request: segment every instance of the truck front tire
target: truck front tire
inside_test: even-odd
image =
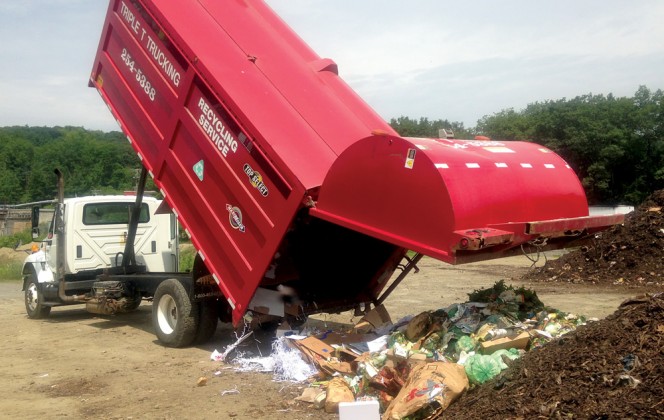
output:
[[[158,340],[164,345],[168,347],[185,347],[191,344],[196,337],[200,318],[200,311],[197,304],[192,303],[185,288],[180,281],[173,279],[169,279],[162,282],[157,288],[155,292],[152,308],[152,321]]]
[[[39,285],[36,279],[36,275],[32,272],[29,276],[25,285],[24,298],[26,311],[29,318],[34,319],[40,319],[48,317],[51,311],[51,307],[43,305],[44,298]]]

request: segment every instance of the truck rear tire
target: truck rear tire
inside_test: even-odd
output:
[[[216,330],[218,322],[218,318],[217,301],[212,300],[198,302],[198,305],[200,309],[200,316],[199,323],[194,342],[194,344],[202,344],[208,341],[214,334]]]
[[[185,288],[179,280],[175,279],[167,279],[158,286],[155,292],[152,310],[152,321],[158,340],[164,345],[168,347],[184,347],[192,344],[196,336],[199,324],[200,311],[197,304],[192,303]]]
[[[129,300],[129,302],[125,308],[126,313],[127,312],[131,312],[137,309],[138,309],[141,304],[142,300],[142,296],[139,292],[135,292],[133,297]]]
[[[28,317],[32,319],[40,319],[48,317],[51,311],[51,307],[43,305],[44,298],[34,273],[32,273],[27,280],[24,293],[25,306]]]

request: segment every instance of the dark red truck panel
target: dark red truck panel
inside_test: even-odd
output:
[[[90,82],[97,88],[170,205],[178,215],[234,309],[235,319],[242,315],[296,212],[302,205],[307,190],[319,187],[330,166],[342,150],[375,129],[394,133],[336,74],[336,65],[329,60],[322,60],[287,27],[262,1],[148,1],[112,0],[110,4]]]
[[[619,218],[590,218],[584,191],[570,168],[552,152],[533,144],[402,138],[338,77],[335,62],[317,56],[262,0],[111,0],[89,84],[96,87],[196,246],[233,309],[234,322],[240,320],[259,285],[275,287],[264,278],[283,250],[298,273],[293,283],[311,294],[312,307],[325,307],[326,298],[341,306],[374,301],[407,248],[451,263],[490,258],[528,241],[555,239],[577,232],[589,232],[620,222]],[[365,252],[371,261],[348,277],[337,269],[347,247],[356,256]],[[311,285],[323,278],[335,285]],[[311,224],[303,215],[318,218]]]

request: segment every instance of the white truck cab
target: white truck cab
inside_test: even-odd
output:
[[[175,273],[178,269],[178,228],[176,216],[170,211],[159,212],[162,200],[147,196],[140,199],[140,210],[134,213],[137,200],[135,195],[110,195],[69,198],[56,201],[56,210],[48,228],[47,236],[24,262],[22,271],[26,310],[30,318],[41,318],[48,316],[52,307],[86,302],[88,311],[99,313],[109,313],[132,310],[140,305],[142,298],[150,295],[153,287],[137,281],[143,278],[150,282],[149,273]],[[129,274],[128,270],[143,273],[148,277],[134,277],[131,282],[124,278],[109,282],[104,280],[111,274]],[[39,236],[37,225],[38,211],[33,210],[33,236]],[[133,213],[137,216],[138,223],[129,223]],[[127,241],[132,241],[134,247],[127,247]],[[130,225],[136,229],[130,232]]]
[[[112,196],[89,196],[65,199],[63,219],[65,240],[64,264],[65,274],[74,274],[85,271],[102,269],[121,265],[128,233],[128,222],[131,209],[135,201],[135,196]],[[134,246],[136,263],[146,267],[146,271],[167,272],[175,272],[178,268],[178,236],[176,220],[172,214],[156,214],[161,201],[151,197],[143,197]],[[28,256],[24,263],[24,274],[31,266],[35,271],[39,282],[53,282],[56,278],[57,235],[53,220],[50,224],[48,234],[39,251]]]

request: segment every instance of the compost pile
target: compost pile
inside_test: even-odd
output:
[[[613,227],[597,235],[591,243],[565,255],[556,260],[550,260],[543,266],[534,270],[523,278],[529,280],[551,282],[620,285],[656,288],[664,286],[663,268],[664,256],[664,190],[659,190],[652,194],[637,208],[625,216],[624,224]]]
[[[391,332],[383,337],[382,349],[354,355],[347,349],[357,348],[361,334],[350,334],[349,347],[327,345],[330,339],[343,343],[343,335],[330,331],[289,340],[319,371],[301,397],[295,399],[312,403],[327,413],[334,413],[341,402],[377,400],[383,419],[431,420],[438,418],[482,418],[495,419],[574,418],[610,419],[615,418],[664,418],[664,293],[637,295],[623,302],[613,314],[600,321],[546,307],[532,290],[507,285],[500,280],[491,289],[482,289],[469,294],[469,302],[425,312],[394,324],[386,320]],[[504,333],[511,330],[521,331],[517,334]],[[374,344],[381,339],[365,343]]]
[[[584,418],[601,419],[624,418],[664,418],[664,295],[660,292],[664,284],[662,265],[664,257],[664,189],[654,193],[632,212],[626,215],[624,224],[602,232],[591,244],[564,255],[527,274],[524,278],[531,281],[578,283],[612,287],[630,287],[656,292],[635,297],[625,302],[610,316],[602,320],[588,323],[536,350],[528,352],[495,378],[468,391],[443,413],[443,418]]]
[[[660,293],[638,297],[623,303],[614,314],[602,320],[586,324],[539,349],[529,351],[495,378],[466,392],[444,412],[442,418],[485,418],[496,419],[519,418],[563,418],[614,419],[634,418],[645,419],[664,418],[664,296]]]

